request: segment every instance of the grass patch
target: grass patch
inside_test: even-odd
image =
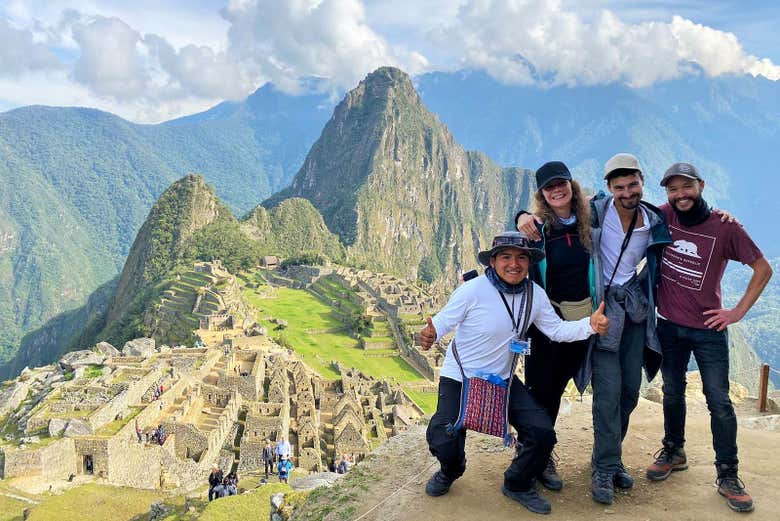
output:
[[[234,521],[248,519],[266,520],[270,518],[270,495],[280,492],[291,492],[290,485],[274,483],[264,485],[251,492],[246,494],[222,498],[209,503],[198,519],[202,521]]]
[[[10,498],[4,495],[0,494],[0,521],[16,521],[17,519],[21,520],[24,509],[33,506],[28,503]]]
[[[165,497],[158,491],[151,491],[107,486],[92,484],[88,484],[68,490],[60,495],[52,496],[43,503],[32,508],[29,521],[49,521],[53,520],[62,521],[119,521],[130,520],[148,513],[151,503]]]
[[[102,366],[92,364],[87,367],[84,372],[83,377],[89,379],[97,378],[103,375],[103,370]]]
[[[411,366],[398,356],[384,358],[369,358],[365,356],[366,352],[358,347],[356,340],[343,333],[310,334],[306,330],[323,330],[341,327],[341,323],[331,316],[331,308],[306,291],[286,288],[273,288],[272,292],[267,285],[256,289],[246,289],[243,294],[245,300],[258,309],[258,321],[268,328],[270,337],[279,336],[293,348],[303,360],[325,378],[334,379],[340,378],[338,374],[331,366],[330,361],[335,360],[348,367],[355,367],[370,376],[394,379],[399,382],[420,381],[424,379]],[[269,317],[287,320],[288,327],[281,331],[274,331],[275,325],[265,319]],[[271,298],[262,296],[273,294]]]
[[[411,389],[404,389],[407,395],[427,414],[431,414],[436,411],[438,396],[437,392],[423,392]]]
[[[100,428],[95,434],[103,436],[112,436],[116,434],[143,410],[143,407],[130,407],[127,415],[122,419],[112,421]]]

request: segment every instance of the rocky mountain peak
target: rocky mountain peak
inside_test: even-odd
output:
[[[432,281],[445,277],[451,278],[462,268],[473,265],[481,242],[487,241],[493,232],[502,230],[515,211],[526,206],[530,187],[528,171],[521,169],[503,169],[481,154],[464,150],[438,118],[424,106],[407,74],[395,68],[383,67],[371,73],[341,101],[289,188],[262,203],[269,209],[288,197],[306,198],[320,211],[328,228],[339,236],[348,249],[348,259],[375,270]]]
[[[213,222],[221,215],[229,215],[229,211],[218,199],[213,190],[200,175],[189,174],[175,182],[163,193],[153,206],[146,220],[137,235],[124,266],[114,298],[108,314],[108,321],[116,320],[137,288],[156,280],[168,272],[174,265],[187,240],[198,230]]]

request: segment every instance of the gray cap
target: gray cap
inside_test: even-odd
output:
[[[494,237],[491,249],[479,252],[478,257],[479,262],[485,266],[490,266],[490,258],[497,254],[501,250],[509,248],[515,248],[527,252],[531,263],[536,263],[544,259],[545,255],[544,251],[538,247],[539,243],[534,243],[528,239],[526,235],[517,231],[506,231]]]
[[[660,185],[665,187],[668,182],[672,177],[681,176],[697,180],[703,180],[696,168],[691,163],[679,162],[670,166],[665,173],[660,183]]]
[[[604,179],[608,179],[613,172],[617,170],[635,170],[642,174],[642,169],[638,160],[634,155],[627,153],[618,153],[612,157],[606,162]]]

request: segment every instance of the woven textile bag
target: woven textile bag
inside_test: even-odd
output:
[[[452,349],[463,378],[462,382],[460,410],[456,423],[448,426],[448,432],[453,433],[461,429],[470,430],[487,434],[502,438],[506,446],[514,446],[516,440],[509,430],[508,418],[509,398],[510,387],[517,364],[519,355],[514,353],[509,381],[505,381],[499,376],[494,374],[466,377],[458,354],[455,340],[452,341]],[[525,339],[532,303],[533,292],[531,284],[527,282],[527,287],[520,305],[525,302],[523,327],[521,336]]]

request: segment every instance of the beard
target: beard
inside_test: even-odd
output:
[[[703,198],[699,195],[690,197],[674,199],[672,202],[672,206],[679,212],[689,212],[697,209],[701,207]],[[692,206],[688,210],[684,210],[680,209],[678,205],[680,201],[688,199],[692,202]]]
[[[632,210],[636,208],[639,204],[641,200],[641,195],[637,194],[637,195],[627,198],[622,198],[617,200],[617,201],[623,209]]]

